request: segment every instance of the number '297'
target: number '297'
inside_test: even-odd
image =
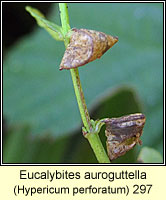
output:
[[[138,185],[137,184],[133,185],[134,190],[133,193],[134,194],[146,194],[144,193],[149,194],[150,193],[152,186],[152,184],[142,185]]]

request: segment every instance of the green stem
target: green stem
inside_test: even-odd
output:
[[[110,163],[110,161],[107,155],[103,146],[99,137],[98,133],[93,133],[91,134],[92,133],[88,134],[87,133],[86,137],[88,140],[94,152],[99,163]]]
[[[75,93],[77,100],[81,116],[84,126],[88,132],[90,132],[92,128],[91,125],[90,118],[86,104],[82,88],[79,76],[79,72],[77,67],[76,69],[72,69],[70,70],[72,78],[75,91]]]
[[[65,37],[69,30],[70,30],[69,19],[67,4],[68,3],[59,3],[59,7],[61,20],[62,28],[65,40],[64,43],[65,41],[65,46],[66,48],[69,43],[69,38],[67,37]]]
[[[96,156],[99,163],[110,163],[109,159],[103,147],[99,137],[98,132],[93,132],[93,129],[91,123],[90,118],[86,104],[80,80],[78,69],[77,68],[75,69],[70,69],[71,74],[74,87],[75,93],[77,99],[78,105],[83,123],[86,130],[88,132],[85,137],[87,138]],[[61,19],[62,27],[65,40],[64,39],[65,46],[66,48],[69,43],[69,40],[67,36],[66,38],[66,34],[70,31],[69,18],[67,6],[67,3],[59,3],[59,7]]]
[[[88,132],[90,132],[91,128],[90,118],[86,104],[82,88],[79,75],[78,69],[76,68],[77,69],[72,69],[70,70],[74,87],[75,93],[77,100],[81,116],[83,123]],[[68,32],[70,30],[69,19],[68,11],[67,7],[67,3],[59,3],[59,7],[60,11],[61,20],[63,32],[65,38],[66,39],[64,40],[66,48],[69,43],[69,39],[66,37],[65,36]]]

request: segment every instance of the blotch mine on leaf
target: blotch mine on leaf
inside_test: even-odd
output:
[[[128,151],[134,147],[137,143],[142,144],[142,140],[141,142],[140,137],[142,135],[143,129],[145,122],[146,119],[144,114],[140,113],[135,113],[137,114],[132,114],[124,116],[117,118],[106,119],[102,121],[106,123],[106,129],[105,133],[107,137],[107,143],[106,141],[108,155],[111,161],[123,155]]]
[[[82,66],[98,58],[99,58],[109,49],[118,41],[118,37],[114,37],[109,35],[106,35],[105,33],[92,30],[84,29],[72,29],[72,32],[69,45],[67,47],[61,62],[60,66],[60,70],[65,69],[69,69],[76,68],[80,66]]]

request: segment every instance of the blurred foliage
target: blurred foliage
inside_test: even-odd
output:
[[[162,163],[163,161],[163,159],[160,153],[154,149],[153,148],[145,147],[143,148],[142,148],[138,157],[138,162],[147,163],[155,163],[153,162],[158,163]]]
[[[71,27],[95,29],[110,34],[119,36],[119,42],[100,59],[79,68],[83,88],[88,107],[92,111],[91,116],[95,119],[106,117],[117,117],[126,114],[137,112],[144,112],[147,118],[142,139],[144,145],[152,147],[163,153],[163,7],[162,3],[82,3],[69,3],[69,12]],[[59,72],[59,65],[64,52],[64,46],[62,42],[57,42],[50,37],[47,32],[36,26],[36,30],[30,35],[21,40],[15,44],[8,54],[4,62],[3,81],[3,113],[10,128],[7,137],[5,137],[3,157],[4,162],[41,163],[39,162],[66,163],[94,163],[96,160],[88,143],[81,135],[81,121],[69,71],[66,70]],[[119,162],[128,163],[135,162],[138,154],[139,146],[122,157],[113,162]],[[58,24],[59,19],[58,13],[54,8],[49,19]],[[105,144],[104,130],[104,126],[100,134]]]
[[[61,163],[71,163],[75,162],[82,163],[96,163],[97,161],[87,141],[81,134],[80,128],[72,135],[63,138],[57,139],[53,138],[50,133],[46,133],[41,136],[34,137],[30,132],[30,127],[14,127],[8,132],[10,132],[4,151],[4,162],[18,162],[25,163],[23,162],[48,163],[56,162]],[[95,119],[102,118],[106,116],[111,113],[110,117],[118,115],[133,113],[141,111],[141,106],[137,100],[137,96],[131,88],[126,87],[122,87],[114,90],[115,92],[109,91],[99,100],[97,100],[91,110],[91,116]],[[130,162],[136,162],[138,152],[138,148],[134,148],[125,155],[113,162],[119,163]],[[100,132],[100,136],[103,144],[106,144],[106,138],[104,132],[104,126]],[[121,97],[124,100],[121,103]],[[106,145],[103,146],[106,148]],[[130,102],[130,104],[127,103]]]

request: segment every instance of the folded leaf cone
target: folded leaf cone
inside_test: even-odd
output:
[[[134,147],[137,143],[142,144],[142,140],[141,142],[140,137],[142,135],[143,129],[145,122],[146,119],[144,114],[140,113],[135,113],[137,114],[132,114],[125,116],[124,116],[117,118],[112,118],[110,119],[108,118],[102,121],[106,124],[106,129],[105,133],[107,137],[107,144],[106,142],[108,155],[111,161],[123,155],[128,151]]]
[[[72,29],[72,32],[69,45],[67,47],[61,62],[60,66],[60,70],[65,69],[70,69],[79,67],[84,65],[98,58],[99,58],[109,49],[118,41],[118,37],[114,37],[110,35],[105,34],[105,33],[92,30],[82,29]]]

